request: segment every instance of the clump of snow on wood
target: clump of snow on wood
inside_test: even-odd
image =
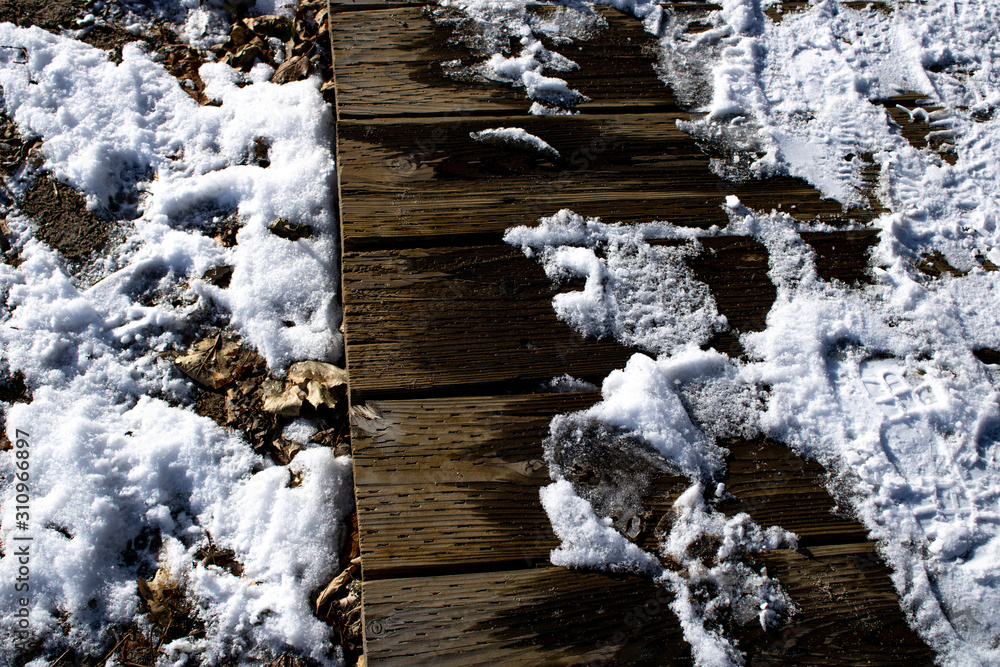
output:
[[[541,138],[526,131],[522,128],[504,127],[506,128],[491,128],[470,133],[470,137],[477,141],[489,145],[508,146],[531,150],[551,158],[558,158],[560,154],[557,150]]]
[[[498,82],[522,88],[533,102],[530,108],[531,114],[542,115],[565,112],[590,99],[569,86],[565,80],[551,74],[572,71],[579,67],[576,63],[556,51],[546,47],[543,39],[562,45],[574,38],[586,37],[606,23],[602,17],[584,5],[546,8],[539,12],[539,6],[524,0],[497,2],[490,0],[442,0],[441,6],[461,13],[462,19],[457,21],[448,11],[438,9],[432,15],[443,24],[458,26],[456,38],[463,41],[480,60],[472,65],[465,65],[445,72],[458,78]],[[513,44],[519,47],[515,54]]]
[[[666,352],[706,342],[724,322],[717,312],[715,302],[707,286],[695,280],[692,270],[681,260],[694,253],[689,245],[651,247],[645,238],[667,233],[662,226],[650,225],[636,227],[604,224],[595,219],[587,219],[564,209],[535,227],[517,227],[507,231],[505,239],[509,244],[521,246],[529,256],[537,256],[549,277],[557,281],[584,278],[583,290],[563,292],[554,298],[553,304],[560,318],[586,334],[596,336],[610,335],[626,345],[641,347],[653,352]],[[607,260],[598,258],[599,252],[607,253]]]
[[[0,290],[6,306],[0,326],[4,373],[22,372],[34,400],[11,407],[5,418],[11,439],[17,428],[30,433],[32,557],[30,627],[50,657],[70,646],[82,652],[106,652],[110,626],[131,621],[139,609],[136,580],[166,567],[182,585],[206,634],[164,644],[172,660],[251,661],[291,651],[328,666],[341,662],[327,627],[311,613],[309,595],[335,575],[343,522],[352,505],[350,460],[321,447],[304,449],[288,466],[276,466],[256,455],[238,436],[176,404],[190,389],[160,353],[181,345],[191,319],[217,312],[277,370],[298,359],[336,360],[340,355],[335,223],[330,207],[332,117],[313,80],[279,86],[265,82],[270,71],[259,68],[246,79],[223,64],[202,67],[208,95],[222,105],[200,107],[137,45],[126,46],[117,66],[102,51],[43,31],[2,24],[0,30],[5,49],[0,50],[0,78],[4,108],[22,133],[42,137],[46,169],[76,188],[99,210],[121,202],[117,243],[83,276],[71,279],[57,254],[33,237],[34,223],[16,214],[7,217],[22,264],[0,264]],[[3,542],[8,556],[14,552],[14,457],[2,453]],[[16,558],[0,560],[0,595],[5,646],[14,627]],[[241,577],[195,556],[210,541],[219,550],[230,550],[242,568]],[[312,228],[311,237],[291,242],[267,231],[277,217]],[[220,217],[239,219],[238,244],[228,249],[211,238]],[[231,284],[223,289],[201,279],[207,270],[222,265],[233,267]],[[269,145],[269,169],[249,163],[259,139]],[[307,441],[311,426],[297,422],[287,435]]]

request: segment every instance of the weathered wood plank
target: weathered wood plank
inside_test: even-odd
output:
[[[728,195],[736,195],[748,207],[769,210],[778,207],[805,221],[820,218],[832,223],[873,218],[875,211],[855,209],[845,213],[839,203],[824,198],[805,182],[785,177],[734,184],[718,178],[709,169],[710,159],[676,123],[687,116],[675,113],[624,114],[607,115],[483,118],[391,119],[342,122],[338,131],[343,230],[346,248],[383,244],[387,238],[421,237],[414,245],[434,237],[489,233],[498,236],[511,225],[530,224],[565,207],[610,222],[666,221],[687,226],[726,225],[729,219],[722,206]],[[543,139],[561,154],[553,158],[521,147],[480,143],[469,134],[496,127],[518,127]]]
[[[769,574],[780,581],[801,611],[776,633],[765,633],[758,627],[747,627],[739,645],[752,657],[752,665],[785,665],[794,664],[853,667],[857,665],[890,666],[929,666],[934,664],[934,654],[907,625],[886,568],[871,544],[847,544],[809,548],[798,552],[783,550],[758,555],[755,560],[766,567]]]
[[[364,582],[366,658],[370,665],[490,665],[691,664],[690,651],[668,606],[670,598],[644,578],[609,576],[550,567],[536,569]]]
[[[335,14],[332,24],[336,55],[338,105],[340,118],[424,115],[443,115],[447,113],[492,114],[524,114],[532,104],[523,90],[505,84],[455,80],[447,76],[441,64],[461,61],[463,65],[473,65],[485,58],[475,56],[453,36],[453,29],[434,22],[428,10],[418,7],[398,7],[390,9]],[[577,107],[582,113],[636,106],[677,110],[675,101],[667,86],[656,77],[654,70],[653,37],[645,33],[638,21],[606,8],[600,9],[610,26],[584,42],[555,48],[580,66],[576,71],[557,73],[572,87],[592,99]],[[457,13],[439,7],[434,10],[458,17]],[[555,11],[551,4],[537,11]],[[620,77],[621,71],[630,71],[629,77]]]
[[[548,567],[516,571],[369,581],[364,582],[366,654],[371,665],[408,665],[418,661],[444,665],[541,664],[567,665],[586,664],[690,664],[690,656],[669,606],[670,596],[641,577],[620,577]],[[782,630],[765,634],[754,622],[744,627],[739,647],[748,652],[749,664],[775,664],[912,666],[934,664],[931,653],[906,625],[886,570],[869,544],[813,548],[808,555],[787,551],[772,552],[759,557],[771,575],[777,576],[801,610]]]
[[[411,7],[422,7],[429,4],[422,0],[330,0],[330,6],[331,12],[360,11],[382,10],[390,8]]]
[[[343,282],[346,317],[347,356],[355,398],[387,393],[404,394],[439,392],[444,388],[517,381],[522,389],[534,390],[534,384],[567,373],[599,382],[612,369],[622,367],[632,352],[612,341],[587,340],[557,319],[550,302],[557,291],[538,264],[510,246],[499,245],[474,247],[356,251],[344,253]],[[728,338],[710,341],[718,349],[737,356],[742,352],[734,335],[762,329],[776,294],[768,276],[767,250],[754,239],[738,237],[708,237],[700,240],[704,251],[690,261],[695,277],[709,285],[720,311],[735,331]],[[878,239],[875,231],[863,230],[804,235],[817,251],[817,268],[824,279],[868,280],[868,249]]]
[[[469,391],[461,388],[490,383],[512,382],[531,391],[538,383],[566,373],[599,381],[610,371],[623,365],[632,352],[612,341],[587,340],[557,319],[550,303],[555,291],[540,266],[510,246],[482,246],[470,248],[415,249],[344,253],[343,282],[346,323],[345,331],[348,366],[354,400],[377,394],[413,395],[430,391]]]
[[[584,409],[599,400],[597,392],[368,402],[368,407],[380,415],[373,420],[354,416],[352,435],[359,524],[366,577],[375,578],[493,562],[495,568],[543,563],[557,543],[539,501],[538,488],[550,483],[542,448],[553,415]],[[786,447],[766,442],[731,441],[727,475],[722,480],[734,498],[720,507],[730,515],[745,511],[761,525],[780,525],[799,534],[804,545],[866,540],[866,532],[856,522],[830,514],[834,502],[822,486],[823,468],[801,459]],[[645,500],[649,512],[636,539],[643,548],[656,549],[655,527],[690,483],[686,479],[664,475],[656,483],[657,490]]]
[[[816,254],[816,266],[819,276],[826,280],[839,280],[847,284],[872,283],[872,276],[869,264],[871,249],[878,244],[879,229],[861,229],[840,231],[835,233],[820,232],[804,233],[801,236],[812,248]]]

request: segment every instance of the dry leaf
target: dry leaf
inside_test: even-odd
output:
[[[267,412],[287,417],[295,417],[300,414],[302,403],[306,395],[304,391],[295,385],[284,387],[280,381],[270,378],[262,384],[263,404],[263,409]]]
[[[253,32],[248,28],[238,24],[231,29],[230,38],[235,45],[241,46],[250,42],[254,37]]]
[[[324,385],[314,379],[307,382],[307,393],[306,400],[315,407],[325,406],[332,409],[337,406],[337,400]]]
[[[184,355],[177,357],[174,361],[175,365],[186,375],[196,382],[208,388],[215,389],[223,387],[234,379],[235,367],[234,363],[240,352],[239,345],[234,341],[225,339],[220,336],[214,336],[195,343]]]
[[[303,55],[298,55],[288,59],[280,65],[271,77],[271,82],[278,84],[283,84],[304,79],[308,76],[310,65],[309,59]]]
[[[286,40],[293,34],[292,26],[288,18],[278,15],[264,15],[256,17],[247,18],[244,22],[247,27],[256,34]]]
[[[288,370],[288,380],[293,383],[298,384],[304,383],[310,380],[314,380],[330,389],[340,386],[346,386],[348,379],[347,371],[332,364],[315,361],[300,361],[292,364]]]
[[[155,622],[162,627],[167,627],[175,613],[186,613],[188,606],[183,599],[183,595],[179,583],[170,576],[166,568],[161,567],[149,583],[140,578],[137,579],[138,593],[149,609],[150,615]]]
[[[317,612],[334,596],[350,581],[359,570],[361,566],[361,558],[359,557],[352,560],[346,568],[331,581],[317,598],[316,607]]]

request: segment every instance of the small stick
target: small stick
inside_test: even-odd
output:
[[[51,667],[55,667],[55,665],[59,663],[62,659],[64,657],[70,652],[70,649],[67,649],[64,653],[57,658],[50,666]]]
[[[123,643],[131,637],[131,631],[129,631],[111,650],[103,659],[102,662],[106,662]]]

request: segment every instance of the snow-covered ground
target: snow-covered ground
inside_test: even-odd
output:
[[[547,446],[554,482],[542,491],[542,501],[562,542],[552,562],[646,572],[677,593],[676,611],[700,665],[742,664],[743,657],[713,622],[720,610],[698,604],[690,591],[700,578],[711,577],[735,599],[747,597],[778,617],[791,609],[778,584],[730,562],[730,534],[747,549],[773,548],[794,538],[750,525],[732,531],[707,500],[726,491],[713,486],[724,459],[715,437],[756,434],[779,440],[829,469],[833,488],[871,532],[890,567],[909,622],[948,665],[1000,665],[1000,490],[998,369],[981,362],[972,352],[1000,347],[1000,207],[1000,3],[944,0],[853,9],[830,0],[817,1],[776,21],[763,14],[774,2],[727,0],[706,16],[640,0],[609,0],[608,4],[635,15],[659,42],[659,74],[694,113],[681,129],[726,151],[712,168],[723,177],[797,176],[845,205],[864,206],[870,193],[888,210],[872,223],[880,235],[870,263],[874,284],[861,286],[825,281],[817,275],[814,252],[800,234],[825,229],[776,211],[746,209],[734,196],[722,203],[731,220],[724,229],[692,230],[671,225],[671,210],[658,211],[663,223],[630,226],[583,218],[567,210],[508,231],[507,240],[538,260],[552,278],[585,277],[584,289],[558,295],[552,304],[562,319],[587,335],[606,336],[646,350],[604,381],[602,403],[586,411],[555,418]],[[680,561],[682,569],[665,569],[602,518],[563,475],[559,463],[569,452],[635,438],[693,484],[676,506],[674,527],[661,541],[661,558]],[[475,18],[495,45],[521,42],[519,53],[503,46],[476,65],[477,75],[523,87],[534,113],[571,112],[588,91],[570,91],[558,76],[575,65],[556,52],[561,41],[601,22],[588,7],[547,14],[523,2],[448,0],[445,4]],[[765,246],[778,295],[763,331],[741,335],[748,362],[698,348],[728,325],[683,259],[699,249],[698,237],[722,234],[752,236]],[[942,112],[911,111],[927,121],[957,159],[908,142],[892,125],[881,101],[905,91],[919,94]],[[682,548],[700,533],[718,536],[717,567]],[[954,270],[934,279],[916,269],[921,257],[940,252]],[[880,175],[873,193],[868,192],[863,170],[874,165]],[[679,246],[649,245],[649,238],[679,238]]]
[[[19,263],[0,263],[2,371],[22,374],[33,400],[8,408],[5,427],[14,448],[0,455],[3,558],[0,562],[0,664],[13,664],[15,642],[41,666],[70,647],[81,653],[108,652],[109,628],[132,621],[140,607],[136,580],[156,573],[184,590],[205,633],[163,644],[170,663],[183,664],[189,654],[210,664],[237,656],[244,665],[290,652],[329,666],[341,662],[328,627],[313,615],[309,596],[336,575],[345,517],[353,507],[350,459],[308,444],[286,467],[259,456],[241,436],[191,411],[190,385],[161,352],[185,348],[192,321],[223,321],[279,375],[294,360],[339,361],[341,353],[335,218],[332,209],[332,111],[320,96],[317,79],[279,85],[267,82],[273,69],[261,64],[245,75],[223,64],[205,64],[200,71],[214,105],[200,106],[140,44],[125,45],[119,65],[105,53],[66,36],[0,23],[0,82],[3,109],[22,135],[42,138],[45,169],[83,194],[95,209],[105,207],[124,191],[139,195],[134,220],[118,220],[110,248],[73,275],[57,252],[36,239],[34,222],[11,209],[5,211]],[[181,33],[190,43],[218,43],[221,9],[192,0],[158,5],[162,19],[181,21]],[[242,576],[196,557],[210,542],[242,565]],[[213,225],[230,214],[241,221],[235,244],[227,248],[212,238]],[[268,231],[278,218],[311,228],[310,237],[291,241]],[[231,282],[223,288],[202,277],[210,268],[232,266]],[[5,182],[15,196],[27,188],[27,166]],[[267,168],[247,159],[261,143],[269,147]],[[300,423],[285,434],[306,441],[312,430]],[[286,3],[272,1],[257,9],[281,11]],[[27,545],[30,557],[14,557]],[[135,15],[136,25],[154,15]]]

